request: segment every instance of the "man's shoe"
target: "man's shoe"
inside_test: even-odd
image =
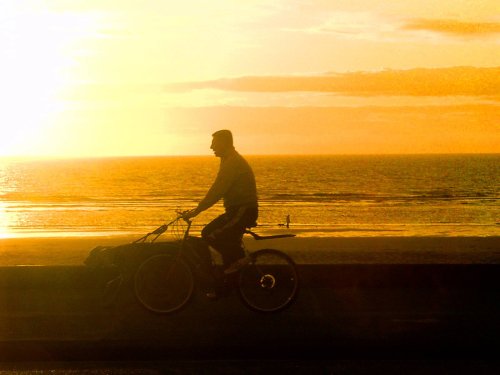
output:
[[[207,299],[212,300],[216,300],[218,299],[218,295],[215,290],[208,290],[210,291],[206,291],[205,295]]]
[[[247,256],[236,261],[227,267],[224,271],[224,275],[229,275],[239,271],[244,267],[249,264],[251,263],[251,257]]]

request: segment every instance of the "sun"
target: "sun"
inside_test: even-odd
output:
[[[53,124],[54,119],[64,110],[67,102],[65,95],[77,79],[72,73],[73,68],[78,62],[78,43],[94,33],[97,26],[95,15],[53,11],[29,5],[36,2],[26,1],[16,1],[0,6],[0,89],[0,102],[2,106],[0,113],[0,156],[35,154],[40,144],[49,141],[43,137]]]

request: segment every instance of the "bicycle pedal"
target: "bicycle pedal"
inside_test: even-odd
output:
[[[121,281],[120,278],[116,278],[107,282],[105,288],[108,289],[113,289],[117,288],[121,285]]]

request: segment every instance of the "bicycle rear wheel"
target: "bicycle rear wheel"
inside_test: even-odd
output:
[[[299,281],[298,274],[295,263],[289,256],[278,250],[270,249],[263,249],[250,254],[250,262],[239,273],[238,287],[240,296],[244,304],[253,310],[261,312],[274,312],[282,310],[288,307],[294,300],[298,292]]]
[[[194,292],[194,280],[192,271],[189,265],[181,258],[164,254],[154,256],[147,259],[140,265],[135,275],[134,284],[134,288],[135,294],[139,302],[147,309],[156,313],[171,313],[180,309],[188,303]]]

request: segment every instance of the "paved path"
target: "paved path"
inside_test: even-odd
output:
[[[497,295],[500,276],[499,265],[350,265],[300,266],[302,286],[298,299],[289,309],[277,314],[260,314],[246,309],[235,294],[217,301],[209,301],[199,293],[186,308],[172,315],[164,316],[149,313],[137,304],[131,291],[124,293],[117,306],[104,308],[98,303],[103,284],[113,275],[111,270],[80,267],[29,267],[0,269],[0,361],[43,360],[47,361],[170,360],[230,360],[250,361],[256,358],[264,360],[320,360],[400,358],[405,359],[445,358],[479,360],[493,358],[500,343],[500,300]]]

